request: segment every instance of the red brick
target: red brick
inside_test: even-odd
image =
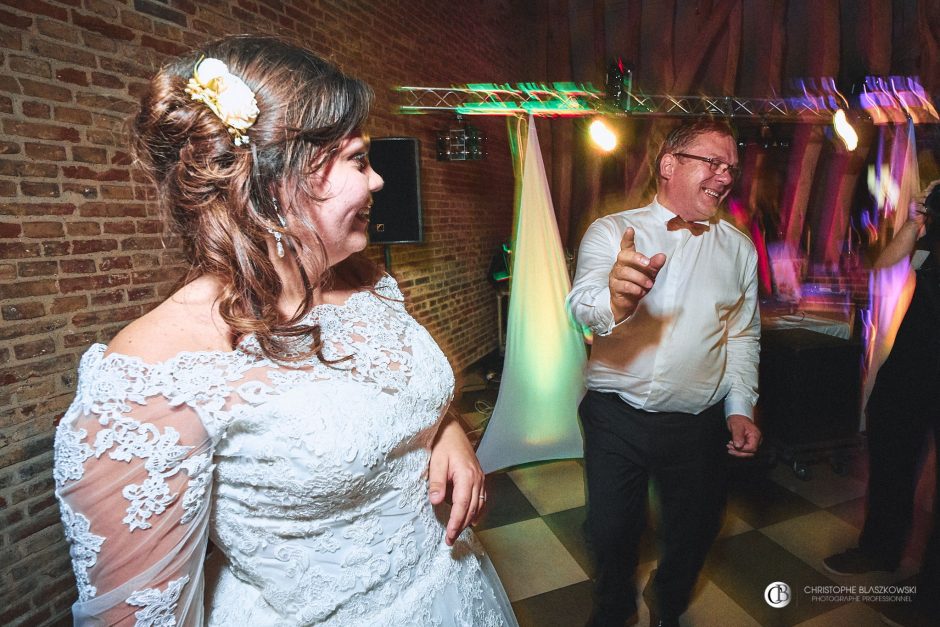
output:
[[[69,236],[93,236],[101,234],[101,225],[96,222],[68,222],[66,225],[66,229]]]
[[[91,83],[96,86],[114,89],[122,89],[125,85],[125,80],[114,75],[102,72],[92,72],[91,77]]]
[[[112,168],[102,171],[97,171],[91,168],[84,166],[62,166],[62,172],[65,177],[73,179],[83,179],[101,181],[128,181],[130,177],[127,170]]]
[[[18,272],[18,276],[23,277],[55,276],[57,273],[57,262],[53,261],[43,261],[39,262],[20,262],[17,264]]]
[[[51,257],[71,254],[71,242],[67,241],[44,241],[42,244],[42,255],[45,257]]]
[[[16,184],[12,181],[8,181],[0,180],[0,196],[11,197],[16,195]]]
[[[51,78],[51,66],[48,61],[31,57],[25,57],[12,54],[9,58],[10,69],[14,72],[47,78]]]
[[[114,152],[111,160],[111,164],[117,166],[126,165],[130,165],[133,161],[133,157],[128,153],[120,150]]]
[[[119,304],[125,302],[125,292],[122,290],[116,290],[108,292],[95,292],[90,295],[91,302],[91,306],[94,307]]]
[[[73,295],[75,296],[60,297],[55,299],[50,310],[50,314],[55,314],[66,313],[80,310],[86,308],[88,303],[88,297],[85,295]]]
[[[14,242],[0,242],[0,258],[8,259],[36,257],[40,256],[40,248],[39,244],[32,242],[23,242],[18,241]]]
[[[54,117],[55,121],[76,125],[86,126],[91,124],[93,115],[88,111],[70,107],[56,106],[54,112]]]
[[[101,240],[76,240],[72,242],[72,250],[73,254],[84,254],[112,250],[117,250],[117,241],[112,239],[105,239]]]
[[[25,29],[32,25],[33,20],[29,17],[17,15],[4,10],[0,9],[0,23],[9,26],[19,29]]]
[[[22,227],[16,223],[0,223],[0,238],[9,239],[19,237],[22,231]]]
[[[23,236],[30,238],[52,238],[65,236],[65,234],[62,222],[28,222],[23,224]]]
[[[68,274],[85,273],[83,274],[94,273],[96,270],[96,265],[94,260],[90,259],[70,259],[57,262],[62,273]]]
[[[88,73],[85,71],[74,68],[61,68],[56,71],[56,78],[60,81],[85,86],[89,84]]]
[[[125,204],[125,203],[116,204],[100,202],[88,202],[82,204],[79,209],[79,214],[84,217],[144,217],[146,214],[146,207],[142,205]]]
[[[99,271],[104,272],[116,269],[131,269],[133,265],[131,257],[122,256],[120,257],[106,257],[99,261]]]
[[[0,154],[17,154],[21,152],[20,144],[14,142],[0,141]]]
[[[45,339],[22,343],[14,346],[14,353],[17,359],[22,360],[30,359],[53,353],[55,352],[55,344],[53,340],[46,338]]]
[[[66,182],[62,184],[62,190],[63,194],[72,193],[80,195],[85,199],[91,200],[98,197],[97,189],[92,185]]]
[[[132,234],[136,231],[134,222],[124,221],[119,222],[108,222],[104,223],[104,232],[110,234]]]
[[[76,209],[76,205],[69,203],[0,203],[0,215],[4,214],[9,215],[33,215],[37,216],[46,215],[69,215],[74,213]]]
[[[136,110],[138,106],[138,99],[134,99],[104,94],[96,92],[79,92],[75,98],[75,102],[79,105],[93,109],[109,111],[116,111],[125,114],[130,114]]]
[[[75,142],[81,141],[80,135],[77,129],[47,124],[24,122],[13,120],[3,120],[3,132],[8,135],[29,137],[31,138]]]
[[[162,248],[163,242],[161,238],[153,237],[136,237],[132,238],[127,238],[122,241],[121,250],[157,250]]]
[[[13,102],[11,98],[4,96],[0,96],[0,113],[10,114],[14,113]]]
[[[58,197],[60,194],[60,190],[58,184],[54,183],[44,183],[24,181],[20,183],[20,188],[22,193],[27,196],[46,197]]]
[[[124,43],[120,40],[109,37],[92,31],[83,30],[79,31],[82,42],[86,48],[98,52],[103,52],[109,54],[120,54],[119,48],[124,46]]]
[[[68,13],[66,9],[51,5],[43,0],[28,0],[23,3],[31,13],[42,15],[63,21],[68,21]],[[12,4],[15,6],[20,2],[16,2]]]
[[[187,51],[187,47],[173,42],[157,39],[148,35],[143,35],[141,38],[141,45],[150,48],[167,55],[179,55]]]
[[[110,274],[106,275],[85,276],[76,278],[64,278],[59,280],[60,291],[64,294],[80,291],[93,290],[98,290],[119,285],[123,285],[128,283],[128,276],[125,274]]]
[[[85,146],[74,146],[72,149],[72,160],[89,163],[102,164],[107,164],[107,150],[100,148],[96,148]]]
[[[45,309],[42,303],[36,302],[30,303],[23,303],[11,305],[5,305],[0,308],[0,312],[4,320],[20,320],[40,317],[45,315]]]
[[[133,320],[141,315],[141,309],[139,305],[135,305],[127,307],[102,311],[80,313],[73,316],[71,321],[74,326],[79,328],[106,323],[120,322]]]
[[[32,101],[23,102],[22,104],[23,115],[27,117],[45,119],[49,119],[51,116],[51,108],[48,104]]]
[[[134,201],[134,188],[124,185],[100,185],[99,189],[102,199],[113,201]]]
[[[53,294],[57,292],[55,280],[46,279],[42,280],[27,282],[21,282],[10,284],[0,285],[0,298],[5,299],[10,299],[23,298]]]
[[[61,161],[66,159],[66,151],[65,146],[27,142],[25,144],[25,152],[28,157],[35,159],[57,161]]]
[[[23,93],[27,95],[61,102],[70,102],[72,99],[72,92],[70,89],[53,84],[24,78],[20,78],[19,80]]]
[[[187,26],[186,16],[182,13],[148,0],[134,0],[133,6],[137,11],[165,20],[172,22],[181,26]]]
[[[72,348],[78,346],[87,346],[93,343],[98,339],[96,331],[88,331],[81,333],[70,333],[65,335],[63,339],[63,346],[66,348]]]
[[[58,168],[55,164],[41,163],[8,159],[0,159],[0,175],[9,176],[22,177],[52,178],[58,176]]]
[[[121,24],[139,32],[152,32],[153,28],[153,21],[148,18],[133,11],[121,11],[120,18]]]
[[[63,45],[61,41],[49,41],[37,38],[32,38],[29,43],[29,50],[41,58],[49,58],[75,65],[92,68],[96,67],[96,56],[92,53],[84,49],[72,46]]]
[[[110,39],[126,41],[132,41],[135,37],[134,32],[130,29],[113,23],[94,16],[86,15],[73,11],[72,20],[75,25],[80,27],[100,34]]]
[[[140,287],[127,290],[128,300],[132,302],[137,301],[151,299],[155,297],[155,290],[151,287]]]
[[[44,18],[37,19],[35,28],[40,34],[57,41],[65,43],[76,44],[80,44],[79,30],[74,28],[71,24]]]

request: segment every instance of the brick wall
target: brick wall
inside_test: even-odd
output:
[[[164,248],[151,192],[131,166],[124,127],[145,82],[164,58],[214,36],[242,32],[276,33],[312,48],[372,84],[378,95],[370,130],[373,135],[417,136],[422,142],[425,244],[393,247],[393,269],[409,296],[412,309],[438,339],[458,370],[496,348],[495,297],[485,278],[490,256],[510,233],[513,184],[504,124],[498,120],[479,122],[489,136],[489,159],[485,162],[437,163],[433,131],[453,122],[446,116],[397,116],[392,84],[445,85],[453,82],[530,80],[525,5],[511,0],[418,0],[334,1],[254,0],[0,0],[0,384],[0,569],[3,589],[0,623],[38,625],[68,621],[75,586],[51,488],[53,427],[73,397],[77,360],[91,342],[107,342],[121,327],[165,298],[182,268],[175,250]],[[382,250],[369,251],[381,260]]]

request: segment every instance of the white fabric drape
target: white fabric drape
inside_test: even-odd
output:
[[[511,286],[505,359],[498,400],[477,453],[484,471],[489,472],[533,461],[581,457],[583,449],[576,407],[583,395],[582,373],[586,356],[583,337],[579,329],[570,321],[564,306],[570,283],[534,122],[530,115],[523,159],[522,183],[514,236]]]

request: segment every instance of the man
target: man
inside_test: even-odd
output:
[[[915,272],[915,286],[912,298],[897,333],[891,352],[879,371],[867,406],[869,465],[868,496],[866,519],[857,547],[828,557],[824,561],[825,570],[838,575],[855,575],[878,571],[894,571],[899,565],[910,535],[915,504],[915,489],[927,439],[932,434],[936,449],[940,447],[940,282],[940,181],[935,181],[928,189],[926,200],[912,203],[908,219],[873,264],[876,271],[907,264],[916,247],[928,252],[927,257]],[[940,483],[940,466],[934,467],[936,473],[932,531],[926,547],[912,603],[886,604],[883,609],[883,621],[892,625],[936,625],[940,609],[940,530],[936,490]]]
[[[588,500],[587,531],[597,558],[592,625],[622,625],[636,610],[634,580],[639,540],[645,526],[648,483],[651,479],[661,510],[659,566],[652,584],[652,613],[662,625],[677,625],[709,548],[720,529],[725,500],[725,451],[736,457],[753,457],[762,435],[751,419],[757,394],[760,323],[757,304],[756,251],[747,236],[716,216],[738,173],[736,144],[726,123],[702,119],[679,127],[666,137],[655,163],[659,194],[648,206],[603,217],[590,226],[581,243],[577,271],[567,305],[576,319],[593,330],[595,338],[586,372],[587,393],[579,408],[584,434]]]

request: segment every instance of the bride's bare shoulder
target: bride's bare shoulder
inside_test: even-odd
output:
[[[217,301],[220,290],[218,283],[210,277],[200,277],[184,286],[148,313],[134,321],[117,334],[109,344],[107,352],[137,357],[148,363],[155,363],[167,360],[182,352],[205,351],[232,351],[232,345],[228,327],[218,314]]]

